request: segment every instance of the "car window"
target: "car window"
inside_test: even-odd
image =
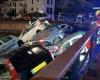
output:
[[[7,42],[11,40],[13,38],[9,36],[6,37],[4,37],[0,38],[0,40],[4,41],[2,42]]]
[[[66,25],[61,25],[60,27],[61,29],[65,28]]]
[[[0,80],[9,80],[10,76],[10,75],[4,64],[0,64]]]
[[[1,45],[2,45],[1,41],[0,44]]]
[[[63,51],[70,47],[70,42],[67,43],[62,46],[62,51]]]

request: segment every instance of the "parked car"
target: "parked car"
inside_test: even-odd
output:
[[[19,75],[20,80],[28,80],[33,76],[45,66],[50,62],[53,60],[52,54],[46,49],[39,45],[24,45],[12,51],[7,54],[0,56],[3,58],[5,58],[5,60],[9,60],[9,61],[12,66],[10,66],[10,69],[13,65],[13,67],[16,71],[17,75]],[[10,79],[13,80],[17,80],[15,79]],[[8,65],[7,63],[6,65]],[[14,74],[13,75],[14,77]]]
[[[0,53],[5,51],[8,50],[15,45],[17,48],[18,44],[19,38],[16,37],[12,35],[11,35],[4,37],[0,38]]]
[[[46,22],[48,21],[44,21],[38,20],[32,23],[27,27],[24,29],[19,37],[23,42],[27,42],[31,40],[32,40],[33,36],[37,33],[43,30],[48,27],[50,27],[47,25],[50,25]]]

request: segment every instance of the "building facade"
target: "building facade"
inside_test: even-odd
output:
[[[53,18],[54,17],[55,7],[55,0],[26,0],[27,9],[27,13],[38,12],[47,14],[49,18]]]
[[[47,15],[47,17],[52,18],[54,18],[55,6],[55,0],[7,0],[9,1],[4,1],[3,5],[4,5],[2,8],[2,13],[5,14],[9,13],[10,12],[15,12],[16,14],[21,13],[23,14],[26,13],[24,14],[29,13],[38,12],[43,13]]]
[[[26,9],[24,6],[25,3],[24,0],[7,0],[9,1],[4,1],[3,5],[4,5],[2,8],[2,13],[6,14],[9,13],[13,12],[17,14],[19,13],[23,13],[27,10]]]

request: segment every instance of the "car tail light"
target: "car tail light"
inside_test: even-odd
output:
[[[59,49],[59,48],[60,47],[56,46],[54,47],[57,52]]]
[[[43,42],[45,40],[39,40],[39,42]]]

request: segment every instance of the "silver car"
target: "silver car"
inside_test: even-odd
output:
[[[48,26],[49,24],[50,23],[46,23],[49,21],[44,21],[38,20],[32,23],[26,28],[24,29],[19,37],[23,42],[27,42],[31,40],[32,40],[33,36],[37,33],[45,29],[46,28],[50,26]]]
[[[0,53],[5,51],[9,49],[14,46],[14,47],[17,46],[15,47],[19,46],[17,44],[19,40],[20,39],[12,35],[11,35],[4,37],[0,38]]]

